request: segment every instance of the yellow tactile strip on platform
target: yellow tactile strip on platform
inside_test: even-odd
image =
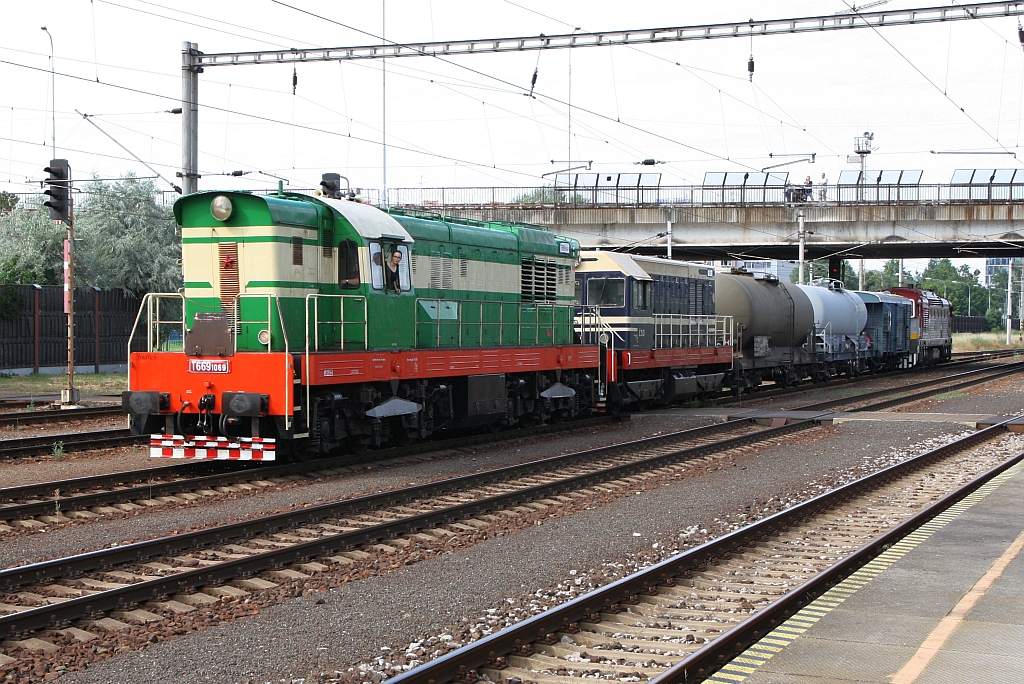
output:
[[[798,638],[824,616],[885,570],[934,534],[987,496],[1024,467],[1023,461],[1005,471],[901,540],[790,618],[708,678],[705,682],[715,682],[719,684],[733,684],[743,681],[785,647]]]

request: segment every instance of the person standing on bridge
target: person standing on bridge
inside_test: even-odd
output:
[[[827,200],[827,191],[828,181],[825,173],[824,172],[821,174],[821,178],[819,182],[819,201],[823,203]]]

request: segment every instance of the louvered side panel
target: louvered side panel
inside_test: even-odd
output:
[[[546,262],[544,265],[544,301],[553,302],[557,300],[557,270],[556,265],[552,262]]]
[[[440,289],[442,285],[442,276],[441,259],[438,254],[431,254],[429,258],[429,264],[430,268],[429,277],[430,288],[435,289]]]
[[[441,258],[442,280],[442,288],[445,289],[450,290],[454,289],[453,274],[453,269],[452,256],[446,255]]]
[[[239,280],[238,247],[237,243],[231,242],[223,242],[218,245],[219,255],[219,296],[222,304],[222,308],[225,312],[232,313],[235,298],[240,292]]]
[[[534,301],[536,297],[534,279],[534,262],[524,259],[521,264],[521,297],[522,301]]]

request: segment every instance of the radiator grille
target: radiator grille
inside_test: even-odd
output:
[[[223,311],[232,313],[235,298],[240,292],[239,281],[238,250],[237,242],[223,242],[218,245],[219,252],[220,284],[220,297]]]

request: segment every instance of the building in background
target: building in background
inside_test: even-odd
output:
[[[1010,258],[987,258],[986,261],[984,277],[984,285],[986,288],[991,286],[991,281],[994,275],[999,272],[1005,272],[1010,261]]]
[[[727,260],[707,261],[708,265],[714,265],[718,269],[741,268],[752,273],[766,273],[776,276],[779,280],[790,281],[790,276],[793,271],[797,270],[798,266],[797,262],[793,261],[763,260]]]

